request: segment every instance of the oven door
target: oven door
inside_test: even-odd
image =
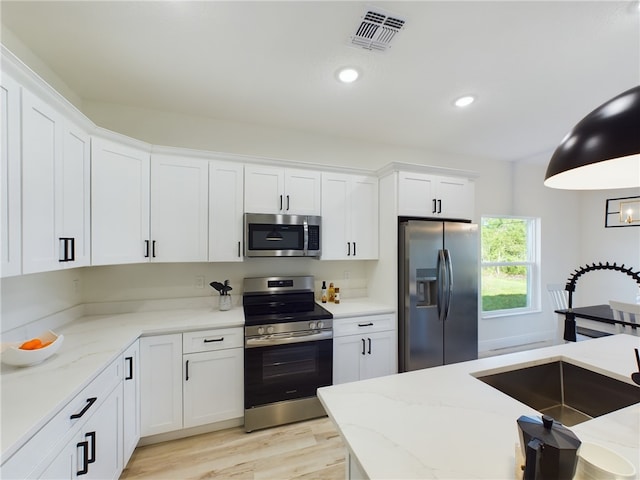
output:
[[[266,340],[255,339],[254,345],[247,339],[245,350],[245,409],[282,401],[316,396],[316,391],[319,387],[331,385],[332,381],[333,341],[331,337],[323,340],[299,341],[271,344]],[[332,332],[327,332],[328,336],[332,337]]]

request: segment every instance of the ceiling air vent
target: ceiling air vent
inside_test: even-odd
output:
[[[351,36],[351,43],[364,49],[373,50],[384,51],[390,48],[390,44],[394,37],[404,26],[405,20],[401,19],[394,15],[386,13],[380,10],[375,11],[370,9],[361,17],[361,21],[356,30],[355,35]]]

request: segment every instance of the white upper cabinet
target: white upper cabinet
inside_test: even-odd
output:
[[[243,232],[244,166],[240,163],[225,161],[210,161],[209,166],[209,262],[234,262],[243,260],[242,248]]]
[[[87,265],[89,260],[89,196],[90,140],[87,134],[73,125],[53,108],[25,89],[23,93],[22,124],[22,238],[23,274]]]
[[[403,216],[432,217],[438,217],[456,219],[472,219],[474,212],[474,183],[466,178],[434,175],[423,173],[406,172],[400,171],[398,179],[398,215]]]
[[[21,88],[19,84],[3,72],[0,88],[0,141],[1,163],[0,181],[1,193],[0,203],[1,215],[1,233],[0,244],[2,259],[0,266],[0,276],[5,277],[21,274],[21,143],[21,117],[20,104]]]
[[[206,262],[208,257],[208,162],[198,159],[154,153],[151,158],[151,226],[149,259],[155,262]]]
[[[316,171],[266,166],[245,165],[245,198],[244,211],[251,213],[292,214],[305,215],[320,215],[321,209],[321,173]]]
[[[149,223],[150,154],[148,150],[118,143],[113,141],[94,137],[92,141],[92,168],[91,172],[92,184],[92,227],[91,231],[92,245],[92,265],[136,263],[146,262],[151,254]]]
[[[324,173],[322,177],[322,259],[326,260],[345,259],[378,259],[378,179],[374,177],[334,173]]]

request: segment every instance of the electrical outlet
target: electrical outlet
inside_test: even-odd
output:
[[[74,279],[73,282],[73,291],[76,295],[77,294],[80,292],[80,283],[79,279]]]
[[[204,287],[205,281],[205,277],[203,276],[196,276],[195,281],[195,288],[199,289],[203,289]]]
[[[343,279],[348,280],[350,277],[350,271],[344,271],[343,274]]]

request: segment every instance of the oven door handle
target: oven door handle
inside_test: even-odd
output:
[[[248,348],[264,347],[265,346],[290,344],[331,339],[333,338],[333,330],[324,330],[322,331],[315,331],[310,333],[292,334],[288,333],[279,335],[278,334],[259,337],[245,338],[245,347]]]

